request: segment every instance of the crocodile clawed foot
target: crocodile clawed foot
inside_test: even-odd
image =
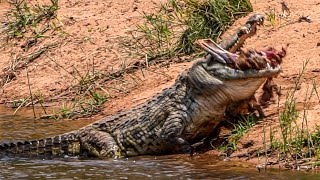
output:
[[[201,142],[195,143],[190,146],[190,157],[193,157],[196,152],[196,148],[197,148],[204,145],[204,143],[202,140]]]
[[[193,157],[195,153],[195,148],[191,146],[190,147],[190,157]]]
[[[266,117],[263,112],[261,115],[259,112],[259,117],[257,117],[261,120],[266,118]]]

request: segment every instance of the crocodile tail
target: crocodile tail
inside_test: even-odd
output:
[[[65,156],[63,155],[75,156],[80,154],[80,143],[79,138],[76,132],[68,133],[52,137],[36,140],[16,141],[0,143],[0,156],[6,155],[11,156],[17,155],[28,156],[43,156],[47,157],[54,156]]]

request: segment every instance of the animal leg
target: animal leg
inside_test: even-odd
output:
[[[117,158],[120,156],[119,151],[120,153],[120,149],[118,145],[114,139],[110,134],[106,132],[93,129],[87,129],[83,131],[80,134],[81,151],[87,152],[89,156],[102,157],[110,157]]]
[[[186,152],[193,153],[193,149],[191,145],[184,139],[180,137],[186,122],[186,116],[183,111],[179,113],[170,114],[167,118],[166,122],[164,124],[160,133],[160,136],[162,140],[171,145],[173,153],[174,152],[180,153],[182,152]]]
[[[249,101],[248,104],[249,102],[249,111],[251,112],[255,112],[253,111],[257,110],[259,115],[259,119],[264,119],[266,117],[263,111],[261,106],[257,101],[254,95]]]

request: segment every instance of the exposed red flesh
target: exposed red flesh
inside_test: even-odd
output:
[[[263,69],[267,67],[268,62],[270,66],[274,68],[278,65],[282,63],[282,58],[286,56],[288,46],[287,46],[285,47],[284,47],[279,51],[272,47],[270,47],[265,50],[259,50],[261,51],[255,50],[250,50],[246,52],[240,51],[240,55],[234,56],[229,56],[230,59],[233,59],[231,64],[230,65],[231,68],[242,70],[254,69],[259,70]]]

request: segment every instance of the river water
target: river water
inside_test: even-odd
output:
[[[259,172],[255,169],[255,165],[251,164],[232,162],[226,162],[214,156],[197,155],[192,158],[187,155],[170,155],[166,156],[142,156],[125,159],[116,160],[110,159],[103,160],[95,159],[81,159],[69,157],[58,159],[49,160],[37,159],[12,158],[4,157],[0,158],[0,179],[320,179],[320,175],[312,172],[290,171],[267,170],[266,172]],[[33,120],[31,110],[26,110],[15,115],[12,115],[13,111],[8,111],[8,109],[0,107],[0,141],[4,140],[23,139],[32,139],[55,135],[79,128],[93,121],[94,120],[68,120]]]

